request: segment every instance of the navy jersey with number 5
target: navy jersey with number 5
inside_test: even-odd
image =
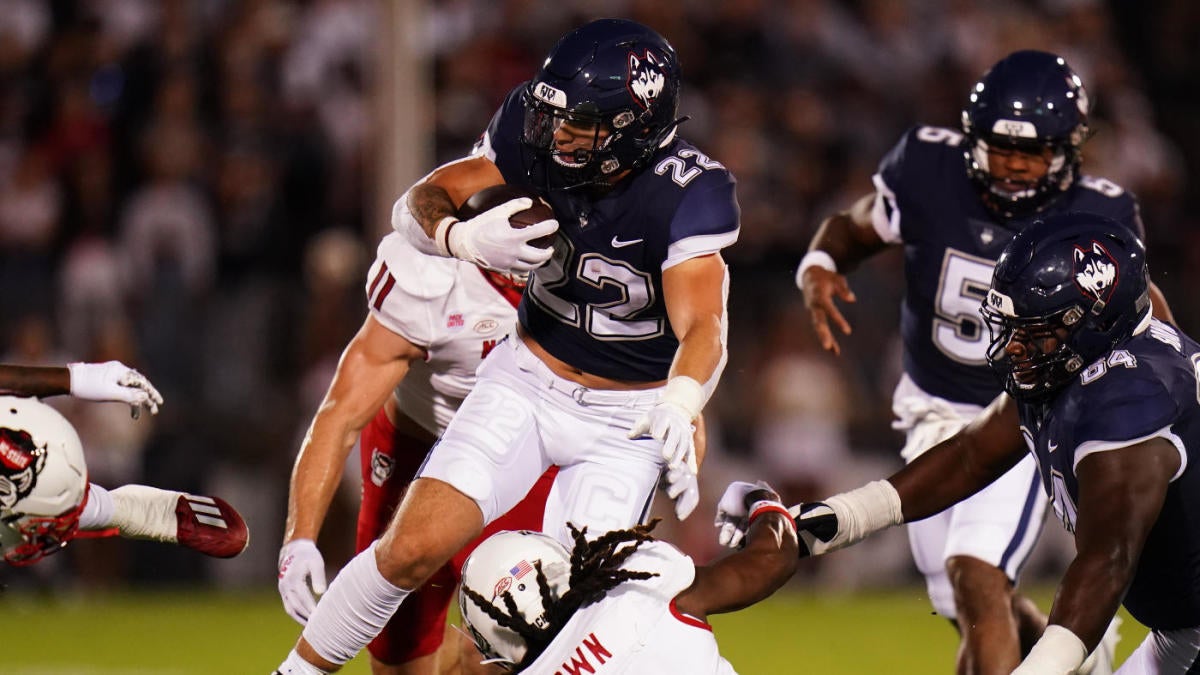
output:
[[[883,159],[873,179],[878,196],[873,217],[875,229],[885,242],[904,244],[906,288],[901,314],[905,372],[927,393],[955,402],[987,405],[1001,390],[984,357],[989,337],[978,310],[989,286],[995,261],[1012,236],[1038,217],[1068,211],[1085,211],[1110,217],[1143,235],[1136,199],[1117,185],[1102,178],[1083,176],[1038,215],[1001,223],[992,217],[965,171],[961,133],[941,127],[920,127],[909,130]]]
[[[1038,462],[1044,486],[1066,528],[1075,531],[1079,490],[1075,469],[1081,459],[1093,453],[1123,448],[1158,436],[1177,447],[1182,462],[1169,487],[1160,514],[1145,543],[1132,583],[1123,602],[1133,617],[1151,629],[1168,630],[1200,625],[1200,514],[1200,468],[1190,461],[1193,452],[1200,461],[1200,407],[1197,378],[1200,372],[1200,345],[1168,324],[1152,319],[1145,330],[1132,336],[1104,358],[1088,367],[1056,397],[1048,409],[1026,403],[1019,406],[1022,432]]]
[[[665,379],[679,343],[668,320],[663,298],[662,271],[688,259],[717,252],[737,241],[740,214],[735,195],[735,180],[727,169],[678,137],[658,152],[645,168],[624,179],[601,197],[574,191],[540,189],[529,176],[529,154],[521,145],[525,112],[520,98],[524,83],[512,90],[491,122],[475,153],[494,161],[508,184],[519,184],[538,190],[551,203],[560,225],[551,261],[534,271],[518,309],[521,326],[553,356],[584,371],[615,380],[645,382]]]

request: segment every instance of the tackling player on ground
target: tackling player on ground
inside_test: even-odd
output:
[[[533,532],[502,532],[485,541],[466,562],[459,599],[464,626],[489,660],[507,671],[534,674],[601,672],[611,674],[675,673],[733,675],[735,669],[720,655],[713,629],[706,620],[709,615],[740,610],[770,596],[793,574],[797,561],[786,559],[798,551],[794,527],[776,493],[767,484],[735,482],[725,490],[718,513],[750,523],[745,548],[708,566],[698,566],[675,547],[649,535],[655,523],[591,536],[575,529],[570,551],[555,539]]]
[[[847,335],[851,327],[834,300],[853,302],[845,275],[860,262],[895,244],[905,250],[905,294],[901,315],[904,373],[893,395],[894,426],[908,433],[902,457],[909,462],[968,423],[1000,390],[986,363],[986,332],[977,310],[989,283],[995,259],[1011,238],[1038,216],[1082,210],[1109,216],[1142,234],[1136,198],[1106,179],[1080,174],[1081,148],[1088,135],[1089,98],[1078,76],[1055,54],[1020,50],[997,62],[972,89],[962,116],[962,131],[927,126],[910,129],[879,165],[873,193],[823,222],[796,274],[818,336],[826,350],[841,353],[829,322]],[[961,675],[1008,673],[1041,632],[1046,618],[1031,601],[1014,591],[1018,575],[1041,530],[1046,501],[1037,483],[1035,462],[1029,457],[977,495],[936,516],[907,526],[914,559],[926,579],[932,605],[938,613],[954,621],[961,635],[958,670]],[[1165,303],[1155,289],[1155,311],[1160,318],[1171,319]]]
[[[73,538],[115,536],[176,544],[214,557],[229,558],[241,553],[248,544],[248,530],[240,514],[222,499],[139,485],[126,485],[110,490],[88,482],[84,451],[74,427],[58,412],[33,397],[70,394],[83,400],[127,402],[135,418],[145,408],[155,415],[163,401],[160,394],[144,376],[118,361],[102,363],[73,363],[63,367],[0,365],[0,466],[0,550],[6,563],[18,566],[30,565],[67,545]]]

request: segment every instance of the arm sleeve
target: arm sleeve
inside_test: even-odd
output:
[[[380,324],[416,345],[428,348],[434,339],[433,314],[453,286],[458,260],[427,256],[415,250],[405,238],[394,232],[381,240],[376,259],[369,270],[365,287],[369,312]]]
[[[1089,402],[1086,409],[1103,413],[1082,415],[1076,427],[1072,466],[1077,466],[1082,459],[1092,453],[1123,448],[1157,437],[1165,438],[1178,449],[1182,459],[1180,472],[1186,467],[1187,456],[1181,439],[1173,433],[1172,426],[1179,414],[1179,407],[1166,386],[1149,372],[1141,373],[1136,368],[1126,372],[1110,372],[1107,377],[1114,379],[1103,383],[1107,385],[1094,400]]]
[[[717,252],[735,243],[740,233],[740,209],[736,197],[734,180],[728,173],[714,175],[714,180],[706,184],[699,184],[687,191],[675,212],[671,222],[667,253],[661,268],[665,270],[689,259]]]

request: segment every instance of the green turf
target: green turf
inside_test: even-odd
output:
[[[0,635],[5,648],[0,671],[7,675],[120,675],[269,674],[293,643],[300,630],[283,612],[275,593],[264,591],[244,594],[157,593],[90,596],[67,600],[0,594]],[[772,675],[782,673],[817,673],[828,675],[871,673],[952,673],[955,634],[943,619],[932,616],[920,589],[836,596],[784,591],[765,603],[735,614],[712,617],[721,650],[742,675]],[[1142,638],[1146,630],[1126,618],[1119,652],[1124,658]],[[341,672],[361,675],[370,671],[361,656]],[[1034,594],[1045,607],[1047,592]]]

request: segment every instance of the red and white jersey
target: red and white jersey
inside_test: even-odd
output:
[[[690,586],[696,576],[693,560],[670,544],[659,540],[643,544],[623,565],[625,569],[659,573],[650,579],[624,582],[600,601],[578,611],[537,660],[522,673],[540,675],[682,673],[693,675],[736,675],[734,669],[720,654],[711,627],[706,622],[680,613],[674,606],[674,597]]]
[[[426,361],[415,361],[395,391],[400,410],[432,434],[440,436],[475,381],[475,370],[483,358],[516,324],[515,296],[511,302],[475,264],[454,259],[426,255],[416,251],[404,236],[393,233],[383,237],[367,279],[366,294],[371,315],[382,325],[427,351]]]

